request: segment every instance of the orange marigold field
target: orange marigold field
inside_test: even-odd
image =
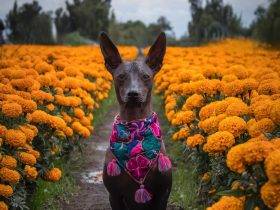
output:
[[[183,141],[197,169],[200,180],[198,192],[198,203],[209,206],[209,209],[232,209],[257,208],[262,209],[279,207],[280,197],[280,157],[280,55],[280,51],[259,44],[253,41],[242,39],[230,39],[198,47],[186,48],[168,47],[163,68],[155,77],[156,92],[162,94],[165,101],[165,113],[172,126],[177,130],[173,135],[173,141]],[[207,179],[203,178],[205,174],[209,175]]]
[[[81,140],[88,138],[94,129],[92,124],[94,120],[93,111],[99,107],[99,103],[107,97],[111,88],[112,76],[105,70],[101,53],[98,47],[85,46],[77,47],[55,46],[13,45],[4,45],[1,50],[0,65],[0,150],[0,187],[1,209],[8,209],[8,206],[15,207],[20,197],[21,206],[29,191],[28,186],[40,178],[53,182],[59,181],[64,172],[54,166],[54,161],[66,154],[72,148],[80,144]],[[121,55],[127,59],[135,58],[137,51],[135,47],[120,47]]]

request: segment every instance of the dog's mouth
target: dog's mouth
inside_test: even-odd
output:
[[[145,102],[142,97],[126,97],[124,101],[127,106],[140,106]]]

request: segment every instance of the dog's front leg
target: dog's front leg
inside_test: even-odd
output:
[[[112,210],[126,210],[126,209],[123,199],[120,197],[118,197],[110,195],[109,198],[110,203]]]

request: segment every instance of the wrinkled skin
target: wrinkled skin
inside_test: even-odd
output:
[[[116,47],[104,32],[100,34],[100,47],[105,61],[105,65],[108,71],[112,74],[117,98],[119,104],[120,118],[124,121],[128,121],[146,118],[152,114],[151,94],[153,83],[153,76],[159,71],[162,66],[162,63],[166,48],[166,38],[164,33],[160,34],[156,41],[150,49],[147,57],[141,56],[132,61],[122,61],[119,53]],[[109,197],[111,206],[113,210],[164,210],[166,207],[172,184],[172,174],[171,169],[164,173],[159,172],[156,164],[149,173],[144,183],[146,189],[154,194],[152,200],[145,204],[139,204],[134,201],[134,195],[139,186],[127,173],[123,172],[118,176],[113,177],[107,175],[107,164],[113,159],[113,155],[108,147],[106,153],[103,174],[103,178],[104,184],[110,195]],[[162,141],[161,148],[161,152],[165,154],[165,148]]]

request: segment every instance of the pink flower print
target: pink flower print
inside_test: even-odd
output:
[[[136,156],[138,154],[142,153],[143,151],[142,145],[140,141],[131,151],[130,153],[130,157]]]
[[[110,142],[116,142],[117,140],[117,130],[114,128],[113,127],[110,138]]]
[[[157,136],[155,137],[160,138],[161,134],[159,124],[157,123],[153,123],[150,125],[151,131],[152,131],[154,136]]]
[[[139,155],[137,156],[132,158],[127,162],[126,167],[128,171],[135,179],[139,180],[139,181],[145,177],[149,169],[150,161],[150,160],[145,157],[141,155]]]

